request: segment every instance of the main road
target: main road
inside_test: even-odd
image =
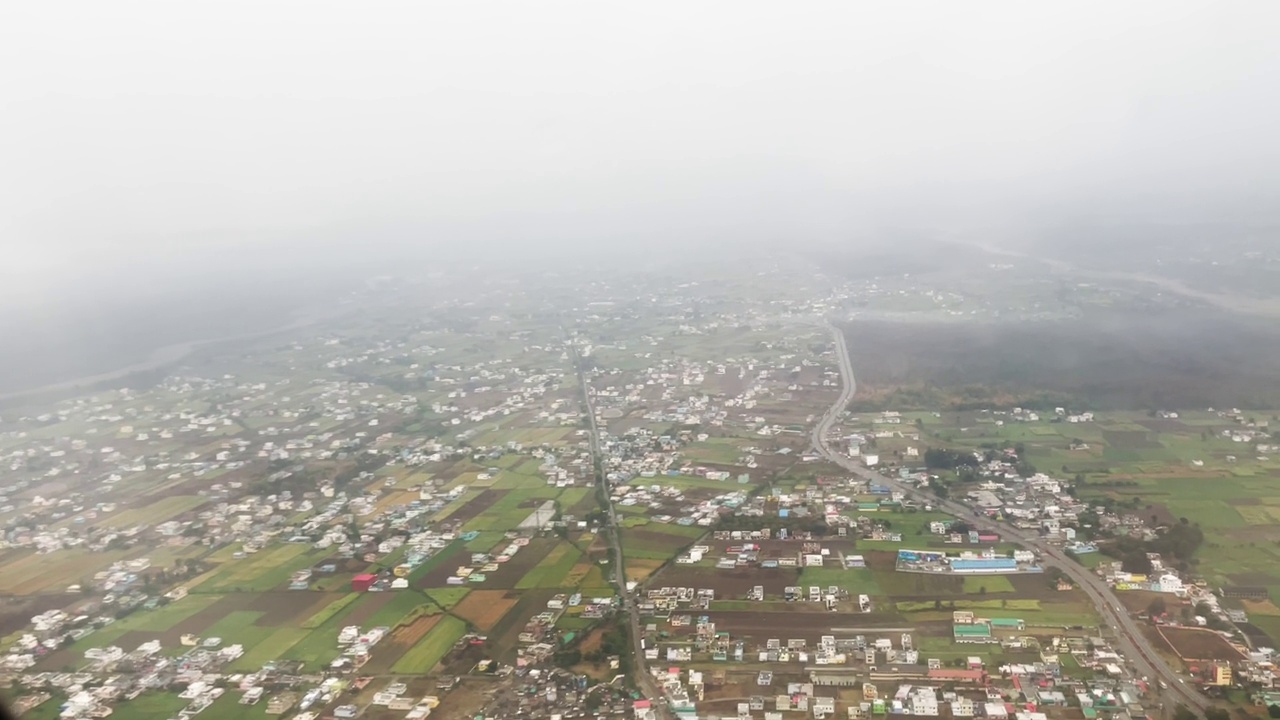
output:
[[[1168,687],[1157,692],[1185,705],[1200,715],[1212,704],[1205,696],[1185,684],[1184,679],[1164,662],[1133,619],[1116,600],[1105,582],[1057,548],[1042,541],[1039,537],[1005,524],[998,524],[981,515],[975,516],[973,510],[955,501],[933,498],[931,503],[977,527],[1001,534],[1039,552],[1044,557],[1052,561],[1088,595],[1104,619],[1116,632],[1118,649],[1137,673],[1161,682]],[[897,479],[886,476],[868,468],[829,446],[828,435],[856,393],[856,383],[844,333],[829,324],[833,336],[842,379],[842,390],[838,399],[816,425],[812,435],[812,445],[825,457],[859,477],[904,491],[914,489]]]
[[[566,332],[564,336],[569,347],[582,394],[583,407],[589,419],[590,447],[596,484],[602,497],[607,519],[607,530],[610,546],[613,552],[613,573],[625,613],[627,614],[634,661],[633,669],[636,683],[645,696],[650,699],[659,718],[669,720],[670,716],[665,696],[648,670],[644,652],[639,610],[632,593],[627,589],[623,552],[617,516],[602,464],[603,458],[600,447],[600,436],[596,414],[578,350]]]

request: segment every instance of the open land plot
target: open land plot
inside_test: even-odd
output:
[[[1158,632],[1177,655],[1185,661],[1197,661],[1218,660],[1237,661],[1243,659],[1243,654],[1219,634],[1211,630],[1192,628],[1159,627]]]
[[[224,563],[215,574],[196,588],[192,592],[248,592],[272,590],[284,586],[293,572],[310,567],[324,556],[325,552],[314,550],[309,544],[293,543],[273,546],[245,558]]]
[[[520,589],[565,587],[565,579],[581,557],[581,551],[575,546],[567,542],[559,542],[538,563],[516,583],[516,587]]]
[[[737,568],[730,570],[720,570],[713,567],[696,567],[672,565],[653,578],[647,587],[678,587],[711,588],[715,590],[717,599],[736,599],[744,597],[756,586],[763,586],[767,597],[782,597],[785,587],[799,585],[800,571],[795,568],[777,568],[765,569],[757,567]]]
[[[666,561],[655,559],[642,559],[627,559],[624,567],[626,580],[630,582],[643,582],[646,580],[664,565]]]
[[[358,593],[350,592],[335,598],[300,624],[303,629],[314,629],[322,626],[352,604],[362,596]]]
[[[798,584],[803,587],[816,586],[825,589],[832,586],[838,587],[855,596],[859,594],[876,595],[882,595],[883,592],[874,571],[866,568],[851,569],[820,567],[805,568],[800,572]]]
[[[467,583],[473,589],[512,589],[526,574],[543,560],[560,541],[556,538],[546,538],[540,537],[533,539],[507,562],[499,564],[498,570],[486,574],[485,582],[478,585]],[[412,578],[417,572],[411,575],[411,585],[431,592],[431,588],[440,588],[449,587],[448,578],[456,575],[459,566],[469,566],[470,556],[460,551],[462,547],[460,542],[457,546],[459,551],[455,551],[444,557],[439,556],[431,559],[436,561],[415,582]]]
[[[499,497],[488,508],[466,522],[462,526],[465,531],[505,531],[514,530],[536,510],[543,501],[556,499],[562,490],[543,484],[528,485],[526,480],[522,487],[506,490],[498,489],[497,484],[485,493],[494,493]]]
[[[452,608],[464,600],[467,595],[472,591],[470,587],[455,587],[437,588],[432,589],[429,591],[424,591],[439,608],[447,610]]]
[[[418,588],[437,586],[445,586],[445,578],[452,574],[453,564],[470,558],[463,555],[465,544],[462,540],[458,539],[438,551],[419,566],[413,569],[408,576],[411,587]],[[439,579],[433,584],[429,579],[434,577]]]
[[[70,615],[75,616],[74,607],[88,601],[83,595],[76,593],[59,593],[24,596],[0,596],[0,637],[23,630],[29,625],[32,617],[49,610],[60,609],[67,610]]]
[[[823,612],[770,612],[706,611],[706,615],[716,624],[717,631],[726,631],[735,636],[743,636],[755,639],[776,638],[803,638],[810,641],[816,641],[823,635],[851,636],[864,629],[902,627],[902,619],[894,613],[861,613],[855,614]]]
[[[558,591],[551,589],[537,589],[533,590],[518,591],[518,598],[515,604],[493,627],[488,634],[488,646],[495,657],[504,660],[514,656],[514,652],[518,642],[518,635],[532,617],[546,610],[546,604]]]
[[[120,511],[98,521],[98,525],[105,527],[126,528],[141,524],[152,525],[161,523],[205,504],[208,500],[204,497],[185,495],[174,495],[161,498],[143,506]]]
[[[626,558],[666,560],[673,557],[679,552],[707,532],[705,528],[670,524],[655,523],[651,522],[639,527],[624,527],[621,531],[623,552]]]
[[[478,590],[472,592],[453,609],[453,614],[467,621],[483,632],[489,632],[516,604],[520,595],[516,592],[504,590]]]
[[[376,674],[386,673],[395,665],[437,625],[446,616],[438,614],[420,617],[409,623],[397,627],[386,640],[375,649],[374,656],[362,670],[364,673]]]
[[[68,587],[126,557],[129,551],[112,551],[94,553],[78,549],[69,549],[45,554],[27,553],[17,554],[0,566],[0,593],[15,595],[29,595],[48,592],[62,593]]]
[[[734,438],[720,437],[715,437],[699,442],[691,443],[682,449],[682,453],[691,460],[695,462],[710,463],[729,465],[735,464],[742,455],[742,448],[750,445],[747,441]]]
[[[360,600],[355,603],[345,617],[344,624],[357,625],[363,628],[383,626],[394,627],[402,621],[406,616],[422,607],[431,605],[422,594],[409,590],[372,592],[362,594]]]
[[[466,632],[466,622],[451,616],[443,616],[439,622],[392,666],[393,671],[399,673],[427,673],[440,662]]]

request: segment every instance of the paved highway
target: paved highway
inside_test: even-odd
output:
[[[596,415],[578,351],[571,341],[567,341],[569,345],[590,426],[590,444],[595,480],[604,498],[608,525],[607,529],[610,546],[613,551],[613,563],[615,583],[622,601],[624,612],[628,615],[634,665],[633,674],[637,685],[643,694],[651,700],[659,718],[669,720],[670,716],[664,695],[648,670],[643,648],[639,609],[626,585],[623,551],[618,532],[619,526],[611,494],[602,466],[603,457],[600,451],[599,434]]]
[[[1166,683],[1168,689],[1152,688],[1163,701],[1171,701],[1184,704],[1201,716],[1212,703],[1196,689],[1185,684],[1183,679],[1163,661],[1141,631],[1136,621],[1124,610],[1101,578],[1066,556],[1062,550],[1044,542],[1037,535],[1025,532],[1006,524],[995,523],[984,516],[974,516],[973,509],[954,501],[931,498],[931,503],[977,527],[999,533],[1037,551],[1064,571],[1093,601],[1103,618],[1116,632],[1117,648],[1137,674]],[[833,335],[842,379],[841,395],[812,431],[812,442],[816,450],[832,461],[859,477],[905,491],[914,489],[895,478],[890,478],[872,470],[829,447],[827,436],[856,393],[856,384],[844,334],[834,327],[828,326]]]

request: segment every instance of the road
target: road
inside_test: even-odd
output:
[[[666,720],[671,718],[664,695],[648,670],[642,642],[643,637],[639,611],[633,595],[627,588],[622,544],[618,531],[620,526],[605,475],[603,471],[596,414],[577,347],[567,339],[582,395],[584,408],[589,418],[590,446],[596,482],[604,499],[604,507],[607,517],[609,543],[613,553],[614,578],[629,624],[629,633],[633,644],[634,678],[637,686],[646,697],[651,700],[659,718]]]
[[[1138,624],[1120,605],[1102,579],[1069,557],[1060,549],[1045,543],[1037,536],[975,514],[972,509],[954,501],[931,498],[931,503],[977,527],[998,533],[1035,550],[1058,567],[1088,595],[1105,621],[1116,631],[1117,648],[1137,674],[1166,683],[1167,689],[1153,688],[1161,698],[1183,704],[1200,715],[1212,704],[1210,700],[1184,683],[1183,678],[1166,664],[1140,630]],[[856,382],[844,335],[835,327],[828,325],[833,335],[842,379],[841,395],[814,428],[812,438],[813,447],[828,459],[861,478],[904,491],[915,490],[911,486],[872,470],[829,447],[827,438],[832,428],[847,408],[856,391]]]

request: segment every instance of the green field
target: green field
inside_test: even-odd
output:
[[[208,502],[206,498],[187,495],[177,495],[162,498],[143,507],[126,510],[107,517],[98,523],[103,527],[126,528],[141,524],[156,525],[202,505]]]
[[[522,577],[516,584],[517,589],[560,588],[564,579],[581,558],[581,551],[572,544],[562,541],[555,546],[539,563]]]
[[[230,560],[212,577],[191,591],[200,593],[217,592],[246,592],[263,591],[281,588],[295,571],[312,566],[326,556],[325,552],[312,549],[308,544],[293,543],[274,546],[239,560]]]
[[[445,616],[428,632],[426,636],[397,660],[392,667],[394,673],[427,673],[446,655],[453,646],[466,632],[466,622],[452,616]]]
[[[996,575],[988,576],[968,576],[963,578],[962,584],[963,592],[967,595],[978,595],[990,593],[1014,593],[1014,588],[1008,577]]]
[[[339,613],[360,598],[360,594],[352,592],[338,598],[303,622],[300,627],[304,629],[314,629],[322,626]]]
[[[132,700],[121,703],[115,708],[115,712],[123,717],[136,718],[143,720],[163,720],[177,715],[181,710],[187,706],[188,701],[178,697],[176,693],[147,692]]]
[[[435,588],[427,591],[433,601],[442,609],[451,609],[465,598],[470,593],[470,588],[464,587],[447,587],[443,588]]]
[[[1041,470],[1057,476],[1083,479],[1077,493],[1083,498],[1114,502],[1138,516],[1165,514],[1201,525],[1206,539],[1194,558],[1191,573],[1203,576],[1212,585],[1267,585],[1274,600],[1280,598],[1280,521],[1280,493],[1275,489],[1280,473],[1280,452],[1258,453],[1250,442],[1235,442],[1228,436],[1243,429],[1242,423],[1204,410],[1182,411],[1177,419],[1163,419],[1142,411],[1097,413],[1094,423],[1051,422],[1051,417],[1042,412],[1040,422],[995,424],[993,415],[977,412],[920,413],[924,445],[957,449],[1005,448],[1020,443],[1025,447],[1024,457]],[[1093,554],[1082,559],[1091,567],[1106,558]],[[1271,412],[1255,412],[1258,420],[1270,418]],[[1071,449],[1073,441],[1085,443],[1087,447]],[[988,592],[998,591],[988,584]]]

